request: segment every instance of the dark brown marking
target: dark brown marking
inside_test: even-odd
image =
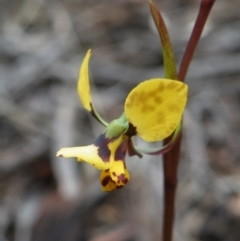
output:
[[[131,137],[137,134],[137,130],[135,126],[132,125],[134,124],[129,123],[129,127],[126,133],[125,134],[126,136]]]
[[[124,173],[120,173],[122,174],[118,175],[117,179],[118,177],[118,183],[121,182],[121,183],[126,184],[128,181],[128,179],[126,178]]]
[[[116,176],[116,172],[112,172],[112,175],[115,176]]]
[[[102,133],[96,140],[94,144],[97,148],[98,146],[98,154],[103,161],[105,162],[109,162],[110,158],[111,152],[108,147],[108,143],[109,144],[111,140],[107,138],[106,137],[104,133]]]
[[[62,153],[61,155],[58,155],[58,157],[63,157]]]
[[[127,184],[128,180],[126,177],[124,180],[124,184]]]
[[[112,181],[112,180],[110,176],[108,176],[104,177],[104,178],[101,182],[102,186],[104,186],[104,187],[108,185],[110,181],[111,183]]]
[[[114,160],[117,161],[117,160],[121,161],[125,159],[127,148],[127,141],[124,141],[117,149],[114,156]]]

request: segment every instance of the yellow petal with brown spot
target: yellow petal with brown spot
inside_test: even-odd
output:
[[[90,90],[89,75],[88,69],[89,61],[91,54],[91,50],[88,50],[88,51],[84,58],[80,69],[78,83],[78,93],[84,108],[90,112],[92,111],[92,102]]]
[[[75,147],[67,148],[63,148],[58,151],[56,155],[56,156],[61,157],[68,158],[72,157],[76,157],[78,160],[79,161],[84,161],[101,170],[105,170],[110,168],[112,164],[110,161],[104,161],[99,155],[98,150],[99,150],[97,146],[93,145],[88,145],[90,146]]]
[[[102,170],[100,177],[100,181],[102,188],[102,190],[107,192],[108,191],[112,191],[116,189],[117,189],[117,187],[116,183],[112,180],[110,175],[109,170],[104,170],[103,172]]]
[[[128,171],[125,166],[125,163],[123,161],[117,160],[119,161],[114,161],[109,171],[111,176],[111,179],[115,182],[117,186],[122,186],[126,185],[126,183],[130,180],[130,176]]]
[[[103,191],[111,191],[122,187],[125,186],[130,179],[130,176],[128,170],[127,170],[123,161],[115,161],[113,165],[110,169],[102,171],[100,177],[100,181],[102,188]]]
[[[188,86],[180,81],[165,79],[151,79],[141,83],[130,92],[125,102],[125,113],[128,120],[132,125],[136,127],[137,134],[144,140],[149,142],[162,140],[167,137],[175,130],[181,119],[184,109],[186,105],[187,99]]]

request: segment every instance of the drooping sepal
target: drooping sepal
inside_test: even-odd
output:
[[[94,107],[92,102],[90,86],[89,75],[89,70],[88,65],[89,67],[89,62],[91,54],[91,50],[88,50],[88,51],[84,58],[79,72],[78,87],[77,86],[79,96],[84,108],[90,112],[99,122],[105,126],[109,125],[108,124],[107,122],[103,120]]]

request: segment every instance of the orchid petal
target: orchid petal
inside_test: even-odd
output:
[[[104,170],[101,173],[100,177],[100,181],[102,188],[103,191],[110,191],[121,188],[126,185],[129,180],[130,180],[130,176],[128,171],[126,168],[124,161],[118,160],[120,161],[115,161],[110,169]]]
[[[100,181],[102,188],[102,190],[106,192],[108,191],[112,191],[117,189],[117,184],[112,180],[110,175],[109,170],[103,170],[100,175]]]
[[[78,83],[78,88],[77,86],[79,96],[84,108],[90,112],[99,122],[105,126],[109,125],[108,124],[107,122],[103,120],[94,107],[92,101],[90,88],[89,73],[88,67],[91,54],[91,50],[88,50],[88,51],[84,58],[80,69]]]
[[[180,136],[181,132],[181,121],[178,126],[174,132],[171,139],[166,145],[159,149],[160,148],[155,149],[145,148],[134,146],[134,147],[137,151],[142,153],[145,154],[154,155],[158,155],[163,154],[171,150]]]
[[[86,162],[95,167],[101,170],[105,170],[110,168],[116,155],[116,153],[122,153],[118,151],[123,141],[124,136],[119,136],[118,138],[110,139],[105,136],[105,133],[102,133],[92,145],[85,146],[79,147],[63,148],[58,151],[57,154],[58,157],[65,157],[63,158],[75,157],[79,160],[77,161],[82,161]]]
[[[166,79],[152,79],[143,82],[133,89],[129,94],[125,102],[125,112],[128,122],[133,125],[136,129],[137,134],[143,139],[148,142],[157,141],[161,140],[169,136],[176,128],[180,121],[186,104],[187,98],[187,92],[188,88],[187,85],[179,81]]]
[[[111,178],[117,185],[118,186],[123,186],[129,181],[130,177],[128,170],[126,169],[124,161],[118,160],[120,161],[114,161],[113,165],[112,166],[109,171],[110,171]]]
[[[97,168],[101,170],[105,170],[110,168],[111,164],[110,161],[105,161],[99,156],[98,147],[94,145],[90,145],[88,146],[76,147],[66,148],[62,148],[57,152],[57,156],[67,158],[74,157],[78,159],[78,161],[84,161]]]

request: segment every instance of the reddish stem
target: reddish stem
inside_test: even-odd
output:
[[[181,139],[181,135],[171,150],[164,155],[164,206],[163,237],[163,241],[172,241],[172,233],[174,220],[175,206],[175,201],[176,189],[178,181],[177,177],[178,165],[180,157]],[[179,75],[178,73],[179,80],[184,81],[188,68],[193,56],[196,47],[201,35],[204,26],[211,9],[215,1],[216,0],[202,0],[201,3],[199,13],[192,33],[189,41],[182,61],[180,66]],[[172,137],[171,136],[164,140],[164,146],[170,141]]]
[[[201,35],[207,19],[215,0],[202,0],[201,2],[199,11],[196,22],[186,49],[181,63],[179,72],[178,76],[180,80],[184,81],[188,68],[193,56],[194,52],[199,40]]]
[[[163,164],[164,168],[164,214],[163,221],[163,240],[166,241],[171,241],[172,239],[172,235],[174,219],[175,209],[175,197],[178,180],[177,177],[177,173],[180,154],[181,142],[181,134],[180,136],[175,144],[171,150],[165,154],[164,155],[164,160]],[[164,144],[169,143],[167,142],[171,139],[169,138],[168,138],[164,140]]]

